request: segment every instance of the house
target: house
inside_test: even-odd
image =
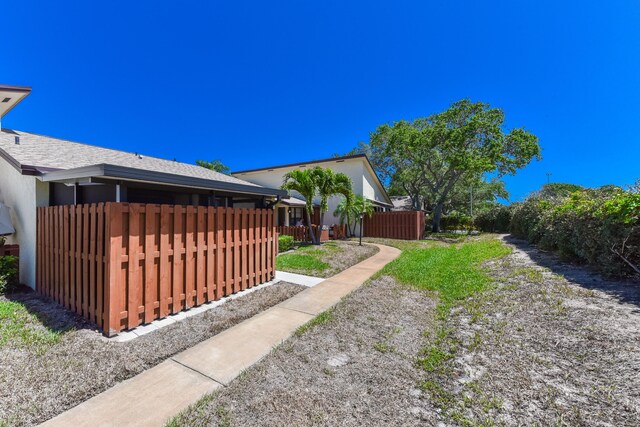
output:
[[[0,123],[0,201],[10,208],[15,233],[9,237],[7,243],[20,244],[20,281],[35,289],[36,283],[37,207],[73,205],[107,202],[124,202],[178,205],[259,208],[271,207],[282,197],[286,197],[288,193],[279,189],[279,184],[269,188],[262,185],[212,171],[195,165],[59,139],[27,132],[4,128]],[[30,93],[31,89],[26,87],[0,85],[0,120]]]
[[[413,206],[413,202],[410,196],[393,196],[391,197],[393,205],[392,211],[411,211],[415,210]]]
[[[371,201],[378,212],[389,211],[393,206],[392,202],[383,185],[373,168],[371,162],[365,154],[351,155],[269,167],[232,172],[232,176],[260,185],[273,188],[278,188],[282,185],[285,174],[293,170],[310,168],[318,166],[330,169],[337,173],[343,173],[351,178],[355,195],[361,195]],[[279,226],[295,225],[304,220],[304,199],[297,193],[281,200],[277,205],[276,221]],[[341,200],[341,196],[335,196],[329,199],[329,209],[325,216],[323,225],[340,224],[340,219],[332,214]],[[316,208],[312,222],[317,225],[320,217],[318,207]],[[314,200],[314,204],[319,204],[319,200]]]

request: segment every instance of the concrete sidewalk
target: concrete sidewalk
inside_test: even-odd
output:
[[[254,316],[130,379],[125,381],[42,424],[44,426],[162,426],[172,417],[199,399],[205,394],[227,385],[242,372],[270,353],[272,349],[291,336],[296,329],[335,304],[352,291],[360,286],[375,273],[400,254],[400,250],[377,244],[380,250],[377,254],[265,311]]]

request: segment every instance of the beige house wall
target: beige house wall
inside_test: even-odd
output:
[[[0,159],[0,201],[10,208],[12,221],[16,232],[7,238],[7,244],[20,244],[20,258],[19,263],[21,283],[35,289],[36,277],[36,207],[43,206],[48,206],[49,198],[48,184],[43,183],[33,176],[22,175],[19,171],[3,159]]]
[[[351,159],[343,159],[331,160],[319,163],[311,163],[307,165],[300,165],[282,168],[275,168],[271,170],[263,170],[252,172],[233,174],[235,177],[260,185],[272,188],[281,188],[285,174],[293,170],[302,170],[318,166],[331,169],[337,173],[343,173],[351,178],[353,186],[353,190],[356,195],[361,195],[370,200],[385,203],[390,203],[386,199],[383,191],[377,183],[377,178],[373,176],[372,172],[366,163],[366,159],[360,158],[355,158]],[[325,214],[323,225],[328,225],[339,224],[339,217],[334,216],[333,213],[342,199],[342,196],[334,196],[328,200],[329,209]],[[292,192],[291,196],[301,198],[296,192]],[[319,203],[319,199],[315,198],[313,203]]]

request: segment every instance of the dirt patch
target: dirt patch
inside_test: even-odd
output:
[[[326,257],[322,258],[322,261],[327,262],[330,266],[328,270],[324,271],[320,277],[330,277],[376,254],[379,250],[376,246],[370,245],[365,245],[359,246],[358,244],[340,241],[336,241],[337,246],[343,251],[332,253],[328,253]]]
[[[324,323],[290,339],[225,389],[215,393],[187,412],[174,424],[193,426],[216,425],[233,425],[350,426],[373,425],[404,426],[433,424],[436,419],[435,409],[416,386],[423,373],[415,362],[424,340],[423,331],[432,326],[434,301],[427,293],[398,285],[389,277],[382,277],[355,291],[323,319]]]
[[[0,425],[33,425],[48,419],[109,388],[121,381],[131,377],[155,365],[176,353],[188,348],[250,317],[291,297],[305,288],[301,286],[282,282],[256,291],[198,315],[125,343],[108,341],[81,319],[56,305],[49,303],[34,293],[12,295],[10,299],[22,302],[49,327],[58,330],[74,329],[62,335],[59,342],[45,349],[37,349],[20,346],[7,346],[0,348]]]
[[[488,263],[487,268],[498,283],[494,290],[469,300],[452,318],[452,325],[460,345],[446,389],[452,394],[449,404],[450,421],[476,423],[490,422],[505,425],[601,425],[640,426],[640,284],[607,280],[580,266],[563,264],[554,256],[522,242],[506,239],[515,249],[508,257]]]

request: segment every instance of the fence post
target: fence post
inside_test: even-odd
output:
[[[107,202],[105,209],[106,223],[107,229],[105,243],[105,255],[107,253],[105,289],[105,309],[103,315],[103,319],[104,331],[107,336],[112,336],[118,333],[120,329],[120,314],[119,310],[120,304],[120,277],[122,246],[122,205],[118,203]]]

